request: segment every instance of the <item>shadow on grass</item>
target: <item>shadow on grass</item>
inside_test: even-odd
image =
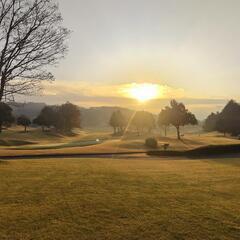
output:
[[[48,153],[32,155],[33,154],[10,156],[1,156],[0,159],[4,160],[23,159],[36,159],[59,158],[100,158],[104,157],[105,158],[109,158],[119,156],[124,156],[127,158],[137,154],[141,154],[141,158],[143,155],[147,155],[150,157],[169,158],[169,160],[187,160],[185,159],[194,160],[200,159],[205,160],[211,160],[222,159],[222,160],[231,158],[232,159],[240,160],[240,144],[233,144],[231,145],[212,145],[200,147],[190,150],[175,151],[173,150],[161,150],[143,151],[139,151],[109,152],[104,152],[96,153],[98,152],[86,153],[56,153],[50,154]],[[72,142],[72,146],[79,146],[79,142],[74,144]],[[56,149],[56,146],[52,147]],[[133,156],[137,158],[139,156]],[[88,141],[88,146],[90,143]],[[61,149],[63,146],[61,144]]]
[[[37,143],[29,141],[23,140],[18,140],[14,139],[4,140],[1,139],[0,142],[0,146],[20,146],[29,145],[33,145]]]
[[[189,150],[177,151],[172,150],[170,151],[149,151],[147,154],[151,156],[157,156],[161,157],[161,156],[165,157],[169,156],[170,157],[185,157],[193,159],[216,158],[221,158],[232,157],[239,158],[240,154],[240,144],[231,144],[227,145],[212,145],[204,146]]]
[[[3,165],[8,165],[9,163],[9,162],[2,160],[0,160],[0,166]]]

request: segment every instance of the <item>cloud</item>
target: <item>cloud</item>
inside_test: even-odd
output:
[[[73,82],[69,83],[68,81],[56,81],[58,82],[44,84],[44,90],[41,96],[47,97],[56,96],[77,95],[80,97],[84,96],[87,97],[103,97],[131,98],[127,95],[128,89],[136,86],[142,83],[135,83],[113,84],[102,84],[100,85],[95,83],[83,82]],[[154,86],[158,89],[159,93],[159,98],[181,98],[186,96],[184,89],[180,88],[174,88],[167,85],[163,85],[155,83],[143,83],[146,84],[150,84]]]
[[[40,96],[26,97],[27,98],[21,97],[16,100],[23,101],[44,102],[48,104],[60,104],[64,102],[69,101],[83,107],[112,106],[119,106],[139,110],[146,109],[151,112],[158,113],[160,112],[162,108],[169,104],[170,99],[175,99],[185,104],[189,110],[196,114],[198,118],[203,119],[210,113],[220,111],[228,100],[220,98],[219,99],[203,98],[195,98],[188,96],[184,89],[178,88],[174,88],[170,86],[153,83],[161,90],[161,94],[159,98],[148,101],[143,104],[129,97],[124,90],[136,85],[137,83],[112,84],[107,85],[107,84],[100,85],[95,83],[58,81],[53,83],[48,83],[44,85],[44,90]]]

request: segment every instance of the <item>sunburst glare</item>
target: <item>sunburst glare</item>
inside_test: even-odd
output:
[[[133,98],[141,102],[143,102],[154,99],[161,96],[162,94],[161,88],[158,84],[144,83],[139,84],[135,83],[133,85],[132,83],[126,91],[129,97]]]

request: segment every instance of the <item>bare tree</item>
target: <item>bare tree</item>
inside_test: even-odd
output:
[[[62,26],[62,18],[59,12],[57,3],[53,0],[0,0],[0,101],[16,94],[33,94],[40,90],[42,81],[47,80],[51,81],[55,79],[48,69],[48,66],[57,64],[59,60],[65,55],[67,49],[66,40],[70,31]]]

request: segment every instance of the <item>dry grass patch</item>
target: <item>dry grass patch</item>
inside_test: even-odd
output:
[[[48,239],[78,239],[82,240],[97,239],[127,239],[131,240],[136,239],[200,239],[238,239],[240,231],[240,212],[239,208],[240,196],[240,161],[236,159],[207,160],[159,160],[150,158],[142,159],[61,159],[57,160],[9,161],[0,163],[0,240],[27,239],[43,240]]]

